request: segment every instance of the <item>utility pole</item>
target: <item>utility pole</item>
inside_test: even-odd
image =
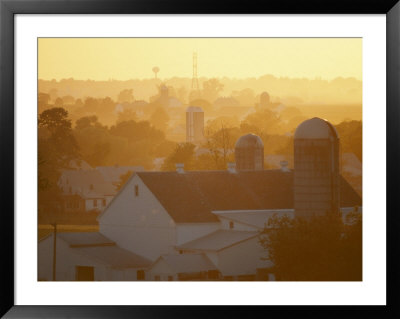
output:
[[[57,225],[55,222],[53,225],[54,229],[53,238],[53,276],[52,280],[55,281],[56,281],[56,253],[57,235]]]

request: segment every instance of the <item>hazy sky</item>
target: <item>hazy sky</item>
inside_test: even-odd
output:
[[[198,77],[228,77],[235,78],[258,77],[268,73],[278,76],[332,79],[339,76],[362,79],[362,39],[342,38],[120,38],[41,38],[39,42],[39,78],[48,80],[65,78],[103,80],[113,79],[120,80],[151,78],[155,76],[151,69],[155,66],[160,67],[159,78],[182,77],[192,77],[192,59],[194,50],[198,55]]]

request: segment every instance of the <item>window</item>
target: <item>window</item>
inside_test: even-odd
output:
[[[154,278],[155,281],[160,281],[160,275],[155,275]]]
[[[77,266],[75,267],[76,281],[94,281],[94,267],[86,266]]]
[[[93,202],[93,206],[96,207],[97,207],[97,199],[94,199]]]
[[[173,276],[168,276],[168,281],[173,281]]]
[[[137,280],[145,280],[145,274],[144,270],[138,270],[137,273]]]
[[[106,206],[106,199],[103,199],[102,202],[103,206]]]
[[[235,222],[231,221],[229,223],[229,229],[233,229],[234,227],[234,223]]]
[[[139,186],[137,185],[135,185],[135,195],[136,197],[139,196]]]

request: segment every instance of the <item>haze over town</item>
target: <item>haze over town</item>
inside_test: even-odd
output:
[[[317,39],[206,39],[143,38],[135,39],[66,39],[40,38],[39,42],[38,93],[39,152],[39,234],[45,266],[37,277],[42,280],[313,280],[311,273],[294,273],[276,265],[282,262],[265,236],[275,238],[263,226],[267,221],[285,230],[282,220],[308,216],[310,207],[316,207],[312,197],[304,203],[298,200],[295,168],[301,161],[296,153],[296,135],[299,144],[300,129],[316,132],[334,143],[327,159],[325,146],[313,153],[315,157],[312,167],[325,167],[327,160],[335,170],[320,176],[331,176],[326,191],[330,200],[312,213],[319,217],[323,210],[340,211],[343,216],[360,211],[362,191],[362,39]],[[54,224],[61,225],[60,240],[70,246],[59,258],[67,263],[78,247],[85,247],[88,260],[56,270],[51,270],[50,255]],[[341,253],[352,255],[336,275],[319,270],[317,280],[360,280],[359,243],[349,242],[353,250]],[[241,257],[241,252],[247,249],[253,252],[247,264],[234,269],[226,261]],[[108,269],[112,254],[119,256],[121,263]],[[361,223],[345,223],[354,236]],[[276,258],[263,263],[260,255],[267,251]],[[126,228],[121,228],[121,222],[136,229],[135,235]],[[179,192],[184,192],[188,202],[179,200]],[[167,228],[166,232],[151,227],[157,224]],[[172,265],[184,265],[183,269],[171,271]],[[101,263],[89,263],[90,258],[103,259]],[[126,215],[133,208],[135,218]],[[343,246],[333,246],[336,254]],[[226,257],[219,249],[231,252]],[[273,194],[278,201],[267,200]],[[340,225],[335,221],[329,220],[330,225]],[[249,196],[242,194],[243,186]],[[294,223],[289,227],[303,227]]]

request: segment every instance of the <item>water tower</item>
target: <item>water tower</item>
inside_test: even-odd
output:
[[[339,213],[339,149],[340,145],[338,133],[331,123],[325,120],[316,117],[303,122],[297,127],[294,137],[294,204],[296,217],[300,217],[307,218],[313,216],[320,216],[330,212],[335,213]]]
[[[260,137],[254,134],[248,134],[240,137],[237,141],[235,145],[235,154],[236,168],[238,171],[243,170],[264,170],[264,145]]]
[[[189,106],[186,111],[186,141],[194,144],[201,143],[204,139],[204,113],[202,108],[194,106]]]

